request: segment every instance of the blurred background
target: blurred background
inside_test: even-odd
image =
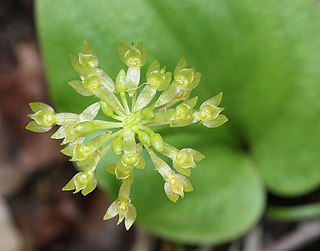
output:
[[[35,21],[35,2],[31,0],[1,0],[0,5],[0,251],[71,251],[75,250],[92,251],[206,251],[260,251],[320,250],[320,218],[314,218],[309,220],[294,222],[275,221],[263,216],[256,225],[252,227],[241,236],[219,244],[208,244],[186,245],[155,236],[137,224],[128,232],[124,230],[123,226],[116,226],[116,219],[108,221],[102,221],[101,216],[112,201],[105,192],[97,189],[85,198],[78,194],[62,192],[61,187],[77,172],[65,156],[61,155],[59,142],[50,139],[50,133],[36,134],[29,132],[24,129],[29,120],[27,116],[30,112],[28,103],[34,101],[40,101],[52,104],[49,94],[43,58],[41,53]],[[273,193],[267,193],[267,203],[282,205],[298,205],[310,202],[320,202],[320,190],[316,188],[305,194],[290,198],[279,197]]]

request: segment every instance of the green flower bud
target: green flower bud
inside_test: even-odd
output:
[[[127,90],[127,86],[126,85],[127,83],[126,78],[126,74],[124,70],[121,70],[118,74],[116,78],[116,88],[117,92],[123,92]]]
[[[94,75],[89,75],[91,76],[86,77],[83,83],[84,87],[90,92],[92,92],[92,93],[96,91],[100,85],[100,80],[98,76]]]
[[[54,125],[56,121],[56,117],[54,113],[55,112],[53,112],[49,110],[41,110],[33,114],[32,114],[28,116],[35,120],[36,123],[41,126],[49,127]]]
[[[92,68],[96,68],[98,65],[98,61],[96,56],[91,54],[85,54],[80,52],[78,55],[79,57],[79,63],[84,67]]]
[[[93,122],[89,121],[85,121],[83,122],[77,123],[77,124],[73,126],[73,129],[78,133],[82,135],[86,135],[91,133],[95,131],[95,127]]]
[[[189,152],[184,149],[180,151],[179,152],[174,160],[174,164],[180,167],[188,168],[189,167],[194,167],[195,165],[193,158],[190,152]]]
[[[194,75],[194,70],[192,69],[184,69],[179,72],[179,73],[174,76],[175,79],[181,87],[187,87],[193,81]]]
[[[118,161],[115,169],[115,174],[118,180],[119,179],[124,179],[128,178],[131,174],[133,170],[133,166],[126,166],[120,161]]]
[[[139,139],[142,144],[149,147],[150,145],[150,137],[148,133],[144,132],[139,132]]]
[[[143,109],[141,113],[142,117],[148,120],[150,120],[154,117],[154,113],[152,108],[148,107],[147,107]]]
[[[101,109],[104,114],[109,117],[113,115],[114,113],[112,107],[105,102],[104,101],[100,101]]]
[[[175,174],[168,178],[168,179],[165,184],[165,192],[167,196],[171,201],[175,202],[178,200],[179,196],[184,197],[184,192],[189,192],[193,190],[193,188],[191,182],[184,176],[179,174]]]
[[[82,190],[82,194],[85,195],[89,194],[91,192],[95,189],[97,185],[97,181],[92,172],[80,172],[74,176],[62,189],[64,191],[70,191],[75,189],[74,193],[76,193]]]
[[[189,148],[184,148],[186,149],[182,149],[177,153],[175,155],[172,159],[173,159],[173,165],[175,169],[179,171],[181,168],[184,169],[191,168],[195,167],[197,162],[199,162],[205,158],[201,153],[193,149]]]
[[[147,77],[147,81],[149,85],[157,89],[163,85],[165,78],[163,73],[159,72],[153,72]]]
[[[117,215],[119,215],[119,219],[117,224],[120,224],[125,218],[125,227],[128,231],[136,219],[136,210],[128,198],[119,197],[117,200],[112,203],[105,214],[103,218],[105,220],[111,219]]]
[[[153,148],[154,148],[159,152],[163,151],[164,145],[163,139],[161,135],[159,133],[156,133],[152,134],[150,138],[150,142]]]
[[[135,153],[131,154],[126,154],[122,155],[122,156],[121,160],[124,165],[129,166],[136,166],[138,164],[139,160],[139,155],[138,153]]]
[[[141,64],[141,55],[139,51],[132,49],[130,50],[128,50],[124,57],[125,59],[125,63],[130,67],[139,67]]]
[[[176,112],[176,120],[185,120],[190,118],[192,114],[192,109],[191,109],[186,105],[182,104],[178,106],[177,105]]]
[[[144,44],[140,42],[136,46],[134,45],[129,46],[125,43],[121,42],[119,48],[120,56],[125,64],[129,67],[139,67],[143,66],[146,62],[146,53],[144,48]]]
[[[113,151],[116,155],[120,155],[122,154],[124,149],[123,145],[123,141],[122,137],[116,137],[111,143],[111,147]]]
[[[73,152],[73,158],[70,160],[75,161],[81,161],[86,159],[93,153],[92,149],[89,145],[85,145],[79,144],[75,146]]]
[[[199,111],[198,115],[201,121],[206,122],[212,121],[213,120],[218,117],[219,113],[221,112],[221,108],[219,108],[215,106],[207,104],[207,105],[202,106]]]

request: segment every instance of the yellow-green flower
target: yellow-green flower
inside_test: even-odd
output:
[[[81,79],[69,81],[69,85],[82,95],[95,97],[98,101],[91,105],[80,114],[66,113],[57,113],[48,105],[37,102],[29,104],[34,114],[28,116],[34,120],[25,127],[33,132],[45,132],[58,125],[57,131],[51,137],[55,139],[63,139],[64,148],[60,152],[70,157],[70,161],[75,162],[80,170],[67,184],[62,190],[74,190],[86,195],[95,189],[97,182],[95,175],[96,168],[101,159],[111,150],[119,158],[106,169],[122,182],[117,200],[111,204],[104,217],[107,220],[119,214],[119,223],[125,219],[125,226],[128,230],[136,219],[136,210],[130,200],[130,192],[136,170],[143,170],[147,163],[142,153],[148,153],[154,166],[164,180],[164,187],[165,193],[170,200],[175,202],[187,192],[193,191],[191,182],[184,176],[191,176],[191,169],[205,157],[199,152],[190,148],[178,149],[166,142],[162,135],[151,128],[163,124],[171,127],[182,127],[196,123],[200,123],[207,127],[217,127],[226,122],[227,118],[221,114],[224,108],[218,107],[222,98],[221,93],[206,101],[197,109],[198,97],[189,98],[193,89],[199,84],[201,75],[192,68],[187,68],[187,63],[184,58],[179,61],[173,73],[166,71],[166,67],[160,67],[160,63],[155,59],[148,68],[145,81],[141,82],[140,70],[146,63],[146,53],[143,43],[133,44],[120,43],[119,53],[128,70],[120,70],[114,82],[99,66],[98,58],[88,44],[84,41],[83,50],[76,56],[70,56],[73,67],[78,73]],[[99,120],[95,118],[100,110],[105,119]],[[173,170],[163,157],[172,161]]]
[[[128,231],[136,219],[136,210],[131,201],[129,197],[130,193],[130,189],[133,182],[133,176],[128,176],[126,179],[122,180],[122,184],[120,188],[119,193],[118,199],[111,204],[105,214],[103,218],[105,220],[111,219],[117,215],[119,215],[119,219],[117,224],[120,224],[125,218],[125,227]]]
[[[91,192],[95,189],[97,185],[97,181],[93,173],[91,172],[80,172],[74,176],[63,188],[62,190],[65,191],[75,190],[74,193],[76,193],[82,190],[82,194],[85,195],[89,194]]]

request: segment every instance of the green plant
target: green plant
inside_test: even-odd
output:
[[[259,220],[266,207],[265,194],[269,191],[279,196],[292,197],[303,195],[317,188],[320,182],[319,155],[320,135],[318,131],[320,108],[319,38],[320,34],[319,9],[316,1],[286,0],[281,1],[273,0],[239,0],[209,1],[172,0],[71,1],[52,1],[44,0],[38,2],[38,29],[48,74],[50,93],[57,110],[69,110],[78,112],[92,102],[75,95],[64,84],[75,76],[66,54],[80,47],[79,41],[89,39],[99,55],[109,55],[100,59],[102,65],[115,78],[121,63],[113,49],[120,40],[133,41],[141,40],[148,44],[148,56],[167,63],[168,68],[173,69],[176,57],[184,56],[203,73],[202,82],[193,92],[202,99],[210,98],[209,93],[224,92],[224,105],[230,122],[212,132],[196,125],[178,133],[174,130],[159,129],[169,143],[181,148],[187,145],[198,150],[206,156],[199,167],[192,172],[192,183],[197,189],[182,202],[170,203],[163,194],[162,181],[154,171],[147,168],[135,176],[135,182],[145,186],[133,186],[131,195],[138,211],[137,222],[156,234],[169,239],[186,243],[217,243],[233,239],[243,234]],[[115,197],[120,185],[114,181],[112,175],[105,174],[105,166],[115,162],[116,156],[101,160],[103,164],[96,168],[99,173],[98,185]]]
[[[100,101],[89,106],[79,115],[72,113],[55,113],[53,108],[43,103],[36,102],[29,104],[34,114],[29,115],[33,120],[25,128],[34,132],[46,132],[56,125],[61,126],[50,138],[57,139],[63,139],[62,145],[68,144],[61,152],[70,157],[77,165],[81,171],[72,178],[64,187],[65,191],[74,190],[86,195],[94,190],[98,184],[95,175],[97,166],[102,158],[112,149],[113,153],[119,157],[117,162],[108,166],[106,170],[113,174],[122,182],[117,200],[111,204],[104,217],[105,221],[119,215],[118,225],[125,219],[125,226],[127,230],[131,227],[136,218],[136,210],[130,200],[130,192],[134,179],[134,169],[145,169],[145,160],[142,154],[145,149],[150,156],[154,166],[165,181],[164,188],[166,195],[171,201],[176,202],[180,196],[184,198],[184,192],[189,192],[193,190],[192,183],[185,177],[191,175],[191,168],[196,168],[196,163],[205,158],[200,152],[190,148],[184,148],[180,150],[165,142],[160,134],[153,131],[150,127],[162,125],[170,125],[170,127],[182,127],[199,122],[209,128],[215,128],[227,122],[227,118],[220,114],[225,108],[218,107],[223,97],[221,93],[204,102],[197,112],[195,108],[198,97],[189,98],[192,90],[199,84],[201,75],[192,68],[187,68],[186,60],[182,58],[175,68],[172,81],[172,72],[166,72],[166,67],[161,67],[157,60],[153,61],[146,72],[146,83],[140,83],[140,68],[145,65],[147,57],[143,43],[129,45],[121,42],[119,49],[121,58],[128,68],[126,72],[122,69],[118,74],[115,83],[99,66],[98,60],[88,43],[84,42],[82,51],[78,53],[78,57],[71,55],[71,61],[81,80],[74,80],[68,83],[82,96],[96,96]],[[173,167],[178,173],[174,172],[168,164],[157,155],[155,151],[171,159]],[[108,120],[95,120],[100,108]],[[98,134],[85,142],[85,137],[94,133]],[[158,92],[162,92],[153,104],[152,101]],[[132,98],[129,103],[127,97]]]

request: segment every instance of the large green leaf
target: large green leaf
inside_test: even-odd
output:
[[[76,52],[84,39],[88,40],[99,56],[102,66],[113,78],[122,67],[117,50],[118,41],[145,41],[150,61],[156,58],[172,70],[180,57],[185,56],[202,74],[202,80],[196,91],[202,101],[220,91],[225,91],[223,104],[230,120],[229,125],[217,130],[207,130],[206,134],[194,133],[186,138],[186,146],[193,146],[193,138],[198,137],[202,143],[198,144],[209,157],[194,173],[192,179],[196,191],[174,207],[168,202],[164,202],[162,209],[151,214],[147,204],[143,207],[143,198],[135,194],[134,198],[138,204],[139,221],[158,233],[172,238],[186,241],[191,233],[187,227],[182,227],[178,232],[171,220],[180,212],[182,220],[189,214],[190,206],[206,199],[205,195],[199,196],[203,183],[210,189],[210,203],[200,211],[191,222],[206,226],[205,232],[189,241],[218,241],[230,238],[246,230],[257,217],[262,196],[252,187],[259,186],[259,180],[252,170],[252,166],[241,153],[244,149],[262,173],[269,188],[276,193],[293,196],[308,192],[320,184],[320,142],[319,126],[320,122],[320,70],[320,16],[316,1],[306,0],[241,0],[194,1],[188,0],[112,0],[108,1],[98,0],[89,1],[81,0],[57,1],[41,0],[37,6],[39,32],[49,80],[52,99],[59,110],[81,111],[89,102],[75,93],[66,83],[77,77],[72,68],[67,55]],[[219,217],[217,203],[226,194],[222,208],[228,208],[225,217]],[[216,172],[222,172],[217,187],[207,185],[209,177],[214,181]],[[213,140],[215,134],[221,134],[222,140],[215,144],[205,144],[205,140]],[[154,180],[159,183],[159,177],[141,182],[148,188]],[[211,212],[214,220],[200,221]],[[160,199],[163,194],[157,184],[155,192]],[[159,220],[162,210],[167,213],[166,220]],[[217,160],[210,158],[216,151],[220,153]],[[218,165],[211,170],[211,160]],[[246,184],[242,190],[238,193],[240,184]],[[137,179],[142,179],[145,172],[141,172]],[[247,200],[251,196],[258,201]],[[146,169],[145,179],[150,176]],[[201,228],[196,224],[189,227]],[[150,193],[143,196],[149,199]],[[241,206],[234,210],[237,203]],[[229,223],[236,218],[235,224]]]
[[[190,131],[177,134],[172,134],[165,138],[167,142],[174,144],[180,147],[191,144],[206,155],[206,159],[194,170],[190,179],[194,185],[194,192],[185,194],[185,199],[181,199],[176,203],[171,202],[166,196],[163,188],[164,181],[154,168],[150,158],[146,157],[147,161],[145,170],[135,170],[135,180],[132,191],[132,201],[137,208],[138,216],[137,221],[153,232],[165,238],[186,243],[215,243],[229,240],[237,237],[244,232],[258,220],[264,207],[264,191],[258,174],[251,161],[243,154],[227,146],[217,138],[214,142],[202,139],[206,137],[193,138],[190,143],[190,136],[195,131]],[[99,166],[98,172],[99,184],[110,191],[118,190],[118,185],[113,175],[106,174],[105,167],[116,161],[116,156],[108,156]]]

